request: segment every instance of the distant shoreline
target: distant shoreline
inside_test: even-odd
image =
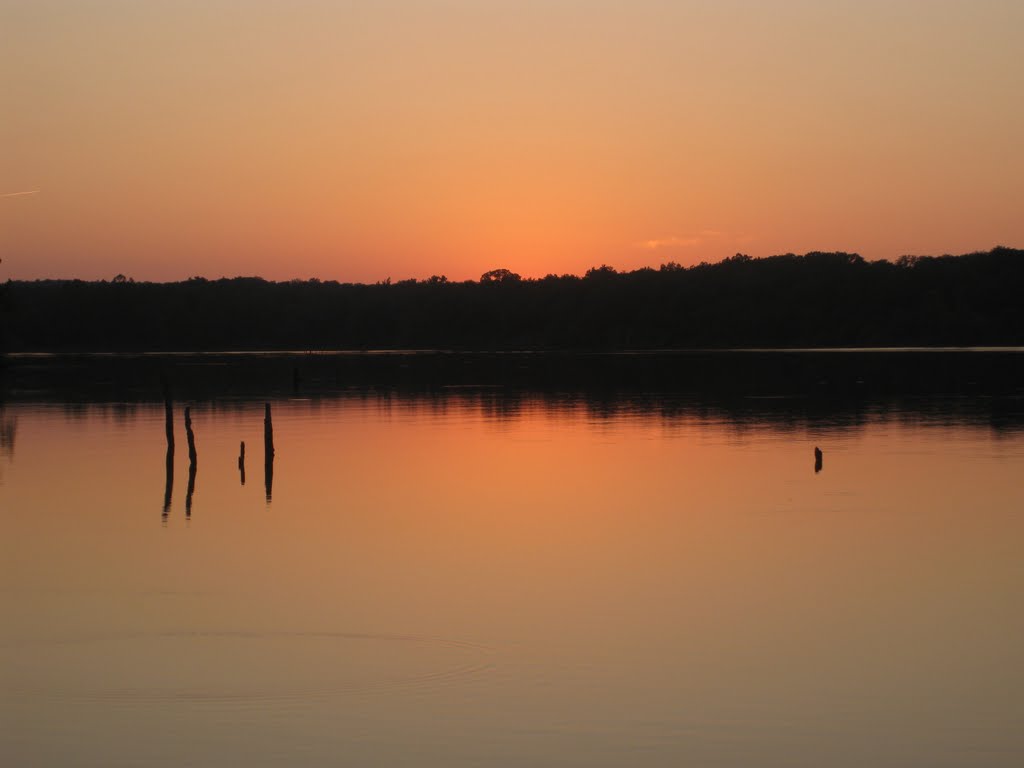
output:
[[[478,281],[450,282],[443,277],[372,285],[311,281],[275,283],[256,278],[194,279],[178,283],[137,283],[119,275],[115,281],[9,281],[0,292],[0,348],[10,352],[122,352],[328,350],[377,353],[386,350],[617,352],[635,354],[687,351],[1013,349],[1024,346],[1024,250],[996,248],[988,252],[943,257],[908,257],[892,262],[870,262],[850,253],[815,253],[754,259],[740,254],[723,261],[686,268],[673,264],[621,273],[603,265],[581,277],[566,275],[527,280],[507,270],[491,270]]]

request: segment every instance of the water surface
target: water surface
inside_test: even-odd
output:
[[[164,413],[158,403],[9,402],[0,412],[0,522],[3,526],[0,591],[0,763],[13,766],[350,765],[412,766],[1015,766],[1024,763],[1024,560],[1024,432],[940,403],[821,412],[756,400],[732,412],[666,396],[619,399],[449,389],[418,396],[370,392],[273,400],[276,453],[269,501],[264,476],[262,401],[220,399],[191,402],[199,461],[187,514],[188,461],[179,403],[170,503],[165,509]],[[241,440],[248,446],[244,486],[236,463]],[[824,450],[823,469],[815,473],[813,447]]]

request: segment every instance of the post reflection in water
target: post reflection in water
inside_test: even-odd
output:
[[[240,475],[240,483],[243,487],[245,484],[245,442],[241,440],[240,447],[240,451],[238,459],[238,467]]]
[[[190,518],[192,509],[192,501],[195,488],[195,481],[197,470],[197,454],[194,431],[192,426],[191,413],[191,408],[186,406],[184,414],[185,425],[189,457],[189,466],[188,481],[185,504],[185,510],[186,518]]]
[[[173,484],[174,474],[174,454],[173,447],[169,446],[166,451],[165,470],[165,480],[164,495],[162,513],[162,517],[165,521],[169,515],[172,499]]]
[[[188,475],[188,480],[185,503],[185,513],[187,518],[191,518],[192,506],[192,501],[195,488],[195,480],[197,471],[197,467],[195,463],[190,463]]]
[[[2,406],[0,406],[0,452],[13,459],[17,427],[17,423],[15,418],[6,415]]]
[[[13,461],[16,432],[17,426],[16,419],[5,414],[4,406],[0,402],[0,456],[6,457],[8,461]],[[3,480],[3,471],[0,467],[0,484]]]
[[[173,403],[169,385],[166,378],[162,378],[162,386],[164,401],[164,420],[166,445],[164,501],[162,511],[162,519],[166,522],[170,510],[173,488],[175,443],[173,427]]]
[[[191,414],[191,407],[186,407],[184,413],[184,422],[185,426],[189,458],[190,464],[197,464],[197,455],[194,432],[192,425]]]

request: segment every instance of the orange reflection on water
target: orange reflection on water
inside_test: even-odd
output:
[[[373,397],[274,404],[276,455],[273,501],[267,505],[261,483],[262,409],[259,404],[194,405],[198,467],[191,519],[184,515],[187,458],[179,447],[171,511],[163,521],[163,413],[147,405],[119,418],[98,407],[73,415],[48,407],[17,406],[17,451],[6,462],[0,496],[4,528],[2,648],[7,685],[0,697],[0,753],[19,765],[29,755],[212,765],[243,758],[254,765],[284,765],[297,754],[314,763],[343,753],[357,763],[622,765],[640,754],[645,765],[783,763],[797,765],[975,764],[981,750],[1024,750],[1017,723],[1024,701],[1021,602],[1024,574],[1018,552],[1024,492],[1019,480],[1024,438],[973,426],[880,418],[855,428],[752,420],[733,423],[687,411],[672,417],[632,411],[605,416],[570,402],[557,409],[528,399],[507,410],[473,397],[425,402]],[[246,440],[250,482],[238,483],[238,441]],[[824,449],[824,470],[814,473],[813,446]]]

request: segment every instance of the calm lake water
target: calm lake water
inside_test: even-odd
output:
[[[816,417],[769,408],[736,414],[661,397],[621,402],[453,389],[429,397],[365,393],[272,401],[276,455],[270,500],[263,475],[263,401],[240,399],[192,403],[199,464],[187,515],[188,458],[180,405],[174,411],[177,446],[169,507],[165,508],[164,412],[160,403],[9,402],[0,411],[0,674],[0,763],[9,766],[979,766],[1024,765],[1024,431],[932,408],[892,407]],[[236,464],[240,440],[247,444],[245,485]],[[813,447],[824,450],[823,468],[815,473]]]

